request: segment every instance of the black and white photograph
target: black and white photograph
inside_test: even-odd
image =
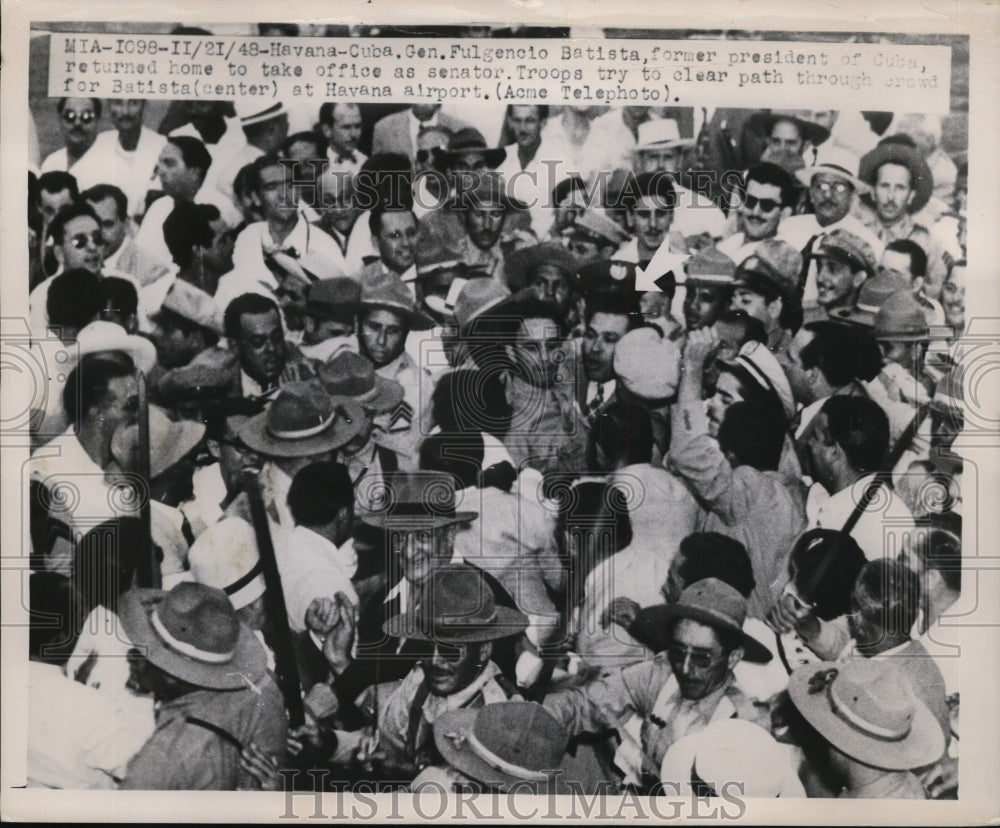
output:
[[[655,822],[981,824],[997,818],[1000,557],[997,553],[1000,426],[1000,273],[988,247],[998,228],[997,8],[984,4],[795,9],[756,16],[748,7],[559,10],[544,2],[450,6],[209,4],[196,12],[174,3],[3,6],[1,437],[4,820]]]

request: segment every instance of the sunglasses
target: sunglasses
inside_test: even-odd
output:
[[[762,211],[766,213],[772,211],[781,206],[780,202],[776,200],[768,198],[760,198],[747,194],[744,198],[744,204],[746,208],[751,210],[759,205]]]
[[[828,195],[832,192],[838,195],[842,195],[853,189],[849,183],[842,181],[831,182],[825,181],[815,182],[811,185],[811,188],[818,191],[824,195]]]
[[[651,220],[658,217],[670,215],[668,210],[659,210],[641,209],[639,210],[633,210],[633,215],[644,220]]]
[[[690,657],[691,664],[698,669],[707,669],[720,660],[725,657],[725,654],[714,655],[710,652],[702,650],[696,650],[674,644],[668,647],[666,652],[668,660],[673,664],[682,665],[686,659]]]
[[[75,124],[79,121],[82,125],[88,125],[95,121],[97,117],[94,112],[89,111],[78,113],[71,111],[66,111],[60,114],[64,122],[71,124]]]
[[[92,243],[96,247],[102,247],[105,243],[105,239],[100,232],[95,231],[91,233],[78,233],[70,237],[70,242],[76,250],[81,250],[87,247],[88,243]]]
[[[442,642],[435,642],[435,651],[443,660],[454,663],[460,661],[465,651],[464,647],[457,645],[450,644]]]

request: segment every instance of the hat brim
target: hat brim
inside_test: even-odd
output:
[[[641,609],[637,615],[631,631],[639,641],[657,652],[663,652],[670,643],[667,634],[668,625],[677,619],[686,618],[717,628],[721,628],[737,636],[744,651],[744,660],[754,663],[769,663],[773,657],[771,651],[764,645],[735,625],[726,617],[701,609],[675,604],[671,605],[656,605]]]
[[[521,634],[528,626],[528,618],[518,610],[498,605],[495,609],[496,617],[491,623],[479,625],[472,625],[451,631],[446,634],[432,635],[424,627],[420,620],[411,615],[397,615],[387,620],[383,626],[383,632],[390,637],[459,644],[489,642]]]
[[[676,139],[649,142],[645,144],[635,146],[633,152],[638,154],[644,151],[658,150],[676,148],[686,148],[694,146],[696,142],[693,138],[680,138]]]
[[[555,793],[555,788],[549,788],[550,783],[546,781],[527,780],[493,767],[477,755],[469,746],[469,737],[473,732],[478,710],[460,709],[445,712],[434,722],[434,737],[435,745],[444,760],[451,766],[465,775],[492,788],[503,790],[516,787],[517,793]]]
[[[734,277],[727,276],[695,275],[693,276],[685,276],[684,279],[677,282],[677,287],[709,287],[730,288],[736,284]]]
[[[906,770],[931,764],[940,758],[945,749],[944,738],[941,728],[934,716],[924,703],[914,696],[915,712],[909,734],[901,740],[889,741],[866,735],[834,713],[826,691],[809,693],[810,681],[815,674],[823,670],[838,667],[834,662],[820,662],[803,667],[793,673],[789,679],[788,692],[795,706],[808,722],[835,748],[865,764],[888,770]]]
[[[833,176],[838,177],[852,184],[856,192],[860,195],[864,195],[870,193],[870,187],[861,179],[842,170],[837,169],[819,164],[819,165],[801,168],[795,171],[795,175],[799,182],[807,188],[811,187],[812,179],[815,175],[820,173]]]
[[[433,328],[435,323],[431,317],[418,309],[385,302],[371,301],[363,301],[359,303],[359,310],[367,308],[388,310],[401,316],[406,320],[411,330],[427,330]]]
[[[830,130],[817,123],[805,120],[797,116],[787,114],[767,112],[763,113],[756,113],[748,118],[748,126],[755,131],[762,130],[766,133],[770,133],[775,123],[779,121],[789,121],[795,124],[802,135],[803,140],[817,146],[825,142],[830,136]]]
[[[104,351],[120,351],[126,353],[132,360],[137,369],[147,376],[156,364],[157,359],[155,346],[150,340],[134,335],[128,335],[124,340],[108,343],[106,347],[101,347],[101,342],[87,342],[81,347],[79,352],[81,357],[86,354],[97,353]]]
[[[150,478],[155,477],[172,467],[197,446],[204,436],[207,427],[202,423],[186,420],[174,424],[170,441],[165,445],[159,445],[151,447],[150,468]]]
[[[878,331],[874,330],[874,338],[879,341],[904,342],[931,342],[931,337],[929,333],[896,332],[890,331]]]
[[[326,430],[312,437],[293,440],[285,440],[274,437],[266,431],[266,411],[251,418],[239,432],[239,439],[252,450],[260,454],[273,457],[294,458],[324,453],[339,448],[347,443],[360,432],[361,422],[346,423],[337,417]]]
[[[408,529],[414,530],[439,528],[456,524],[468,523],[479,517],[479,513],[474,511],[459,511],[451,515],[423,515],[417,516],[411,515],[359,514],[358,517],[363,523],[381,529],[392,529],[404,531]]]
[[[829,312],[829,317],[835,321],[864,326],[871,329],[874,326],[876,314],[872,312],[860,310],[856,308],[836,308]]]
[[[927,204],[933,193],[933,175],[927,163],[915,150],[900,144],[887,143],[878,145],[861,159],[859,169],[859,177],[871,187],[875,187],[875,177],[879,168],[886,163],[892,163],[907,167],[911,174],[911,186],[914,191],[914,197],[908,209],[909,214],[917,213]]]
[[[505,259],[505,275],[508,287],[515,292],[527,286],[529,282],[529,274],[541,265],[548,265],[566,273],[567,279],[572,283],[580,263],[569,250],[558,244],[547,244],[543,249],[533,246],[514,251]]]
[[[266,655],[261,645],[247,627],[241,623],[235,653],[226,664],[210,664],[198,662],[169,648],[156,633],[150,621],[150,612],[168,595],[165,590],[137,589],[127,592],[121,599],[119,613],[125,631],[132,643],[153,664],[173,676],[198,687],[220,690],[234,690],[248,687],[248,682],[257,682],[263,677],[267,667]]]
[[[373,399],[366,402],[359,402],[363,407],[379,413],[384,413],[392,411],[398,406],[405,396],[405,390],[401,384],[376,374],[376,386],[378,393]]]

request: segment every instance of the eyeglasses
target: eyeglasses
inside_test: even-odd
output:
[[[692,649],[675,644],[671,644],[666,651],[668,660],[673,664],[682,665],[686,659],[690,657],[691,664],[698,669],[707,669],[725,657],[725,653],[714,655],[710,651]]]
[[[759,205],[762,211],[766,213],[772,211],[781,206],[780,202],[776,200],[767,198],[760,198],[747,194],[744,198],[744,204],[746,208],[751,210]]]
[[[96,120],[96,114],[91,111],[87,111],[80,113],[69,111],[64,111],[61,116],[64,121],[69,124],[76,124],[78,120],[82,125],[88,125]]]
[[[838,195],[842,195],[852,190],[852,186],[848,182],[842,181],[828,182],[830,181],[820,181],[818,182],[814,180],[811,186],[812,189],[817,190],[824,195],[828,195],[832,192]]]
[[[435,642],[435,651],[442,660],[454,663],[460,661],[465,651],[464,647],[460,645],[455,645],[442,642]]]
[[[81,250],[87,247],[88,243],[92,243],[96,247],[102,247],[105,243],[105,239],[100,232],[95,231],[89,234],[85,233],[78,233],[70,237],[70,242],[76,250]]]

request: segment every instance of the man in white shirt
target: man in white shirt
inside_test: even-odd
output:
[[[221,174],[226,163],[234,154],[242,151],[247,142],[238,117],[226,117],[226,112],[232,112],[231,105],[228,101],[208,101],[197,99],[191,99],[183,102],[189,121],[171,132],[169,137],[186,136],[198,139],[203,142],[214,163],[214,167],[207,174],[205,184],[207,188],[218,189],[221,182]]]
[[[550,230],[554,217],[552,207],[548,199],[555,182],[551,180],[554,171],[538,153],[541,143],[541,132],[548,120],[548,105],[512,105],[507,107],[506,118],[507,129],[515,136],[515,143],[506,146],[506,157],[495,170],[504,178],[508,196],[526,205],[530,211],[532,229],[541,238]]]
[[[40,168],[40,174],[56,170],[66,171],[77,175],[77,167],[86,156],[94,144],[102,111],[101,100],[96,98],[60,98],[56,105],[65,144],[63,148],[55,151],[45,158]]]
[[[778,235],[781,222],[791,214],[795,191],[792,178],[783,168],[775,164],[763,162],[753,166],[746,172],[737,214],[738,231],[718,244],[718,249],[734,261],[741,262],[755,251],[758,242]]]
[[[143,125],[143,117],[146,101],[141,99],[108,99],[107,106],[114,128],[100,132],[87,155],[86,161],[73,170],[82,189],[103,183],[113,184],[126,194],[128,201],[128,216],[138,220],[146,210],[146,192],[155,184],[155,170],[158,158],[166,142],[166,137]]]
[[[888,446],[889,426],[887,417],[877,403],[864,397],[850,396],[833,396],[826,401],[798,442],[804,472],[817,484],[810,490],[806,505],[807,526],[837,530],[844,526],[872,482]],[[874,498],[868,503],[850,533],[870,561],[885,558],[894,559],[902,550],[907,537],[913,538],[915,526],[912,514],[903,501],[884,481]]]
[[[240,222],[241,216],[231,201],[214,188],[206,183],[208,170],[213,164],[212,156],[200,140],[192,137],[169,137],[157,161],[156,172],[166,196],[154,202],[144,216],[135,240],[141,253],[161,277],[174,272],[176,267],[163,235],[163,225],[178,201],[212,204],[217,207],[223,220],[232,227]]]
[[[454,132],[462,128],[463,124],[457,120],[440,111],[442,104],[414,104],[407,110],[389,115],[376,122],[373,132],[372,154],[387,153],[399,153],[405,155],[413,162],[417,149],[417,138],[421,131],[440,125],[446,127]]]
[[[343,255],[338,244],[318,227],[309,223],[298,209],[291,180],[291,170],[274,155],[264,155],[255,161],[254,199],[259,205],[265,220],[248,225],[237,237],[233,253],[234,271],[221,279],[216,294],[216,300],[220,307],[225,307],[231,299],[245,292],[269,293],[281,298],[294,299],[301,296],[307,285],[318,280],[345,275]]]
[[[329,101],[322,104],[319,113],[320,128],[328,143],[326,153],[329,172],[355,175],[368,158],[358,150],[358,144],[361,136],[362,122],[360,107],[354,103],[338,103]]]
[[[213,174],[217,189],[230,199],[235,201],[234,180],[241,169],[266,153],[278,151],[288,134],[288,115],[282,103],[261,103],[251,99],[236,103],[240,126],[246,139],[245,143],[228,154],[226,158],[220,158],[218,172]]]

